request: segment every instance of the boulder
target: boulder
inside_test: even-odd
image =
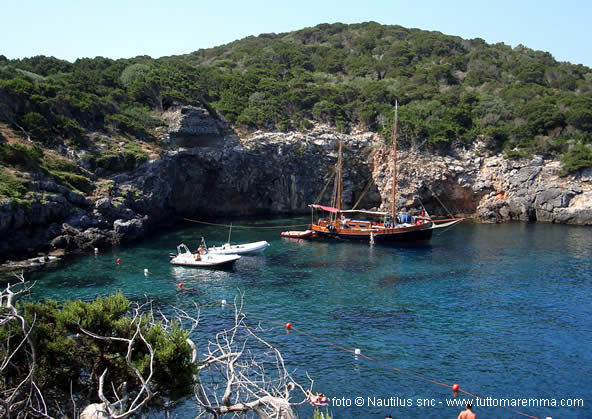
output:
[[[145,216],[141,218],[136,218],[129,220],[117,219],[113,224],[113,228],[114,232],[118,235],[121,241],[129,241],[134,240],[141,237],[145,235],[148,224],[148,218],[149,217]]]
[[[74,247],[74,243],[73,236],[67,234],[63,234],[56,237],[50,242],[51,246],[56,249],[71,249]]]
[[[229,139],[224,136],[231,131],[227,125],[221,120],[212,116],[208,110],[202,107],[190,106],[182,106],[184,107],[167,112],[163,115],[163,119],[168,123],[168,138],[171,142],[173,146],[189,148],[194,147],[217,147],[222,145]]]
[[[113,201],[107,198],[100,198],[95,203],[95,209],[103,216],[109,220],[113,220],[120,219],[129,220],[135,217],[137,215],[134,211],[127,207],[124,201]]]
[[[89,207],[92,205],[92,201],[86,198],[86,197],[79,193],[72,191],[68,191],[65,195],[66,199],[73,204],[80,207]]]
[[[79,210],[74,213],[68,218],[64,222],[76,228],[84,230],[93,227],[101,228],[105,229],[109,229],[111,224],[98,212],[90,212]]]
[[[553,222],[566,224],[585,225],[592,226],[592,209],[588,208],[559,208],[554,212]]]
[[[74,242],[79,249],[91,249],[97,247],[103,247],[114,244],[114,238],[112,233],[107,231],[96,228],[89,228],[80,233],[74,237]]]

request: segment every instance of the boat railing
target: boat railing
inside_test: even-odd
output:
[[[191,253],[187,246],[183,243],[177,246],[177,253],[180,254],[187,253]]]

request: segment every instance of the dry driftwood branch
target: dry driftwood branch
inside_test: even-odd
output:
[[[141,409],[151,400],[154,395],[150,387],[150,382],[154,372],[154,351],[142,332],[142,320],[141,316],[144,305],[135,307],[131,325],[135,325],[135,330],[132,338],[109,337],[101,336],[80,327],[82,332],[96,339],[108,341],[119,341],[127,344],[127,350],[125,358],[126,364],[134,373],[141,384],[140,388],[129,406],[127,406],[129,398],[126,387],[127,383],[123,384],[124,397],[120,398],[116,395],[118,400],[114,402],[110,402],[104,394],[104,382],[107,372],[107,368],[102,374],[99,379],[98,395],[102,403],[90,405],[85,408],[81,415],[81,419],[93,417],[108,418],[116,419],[129,417],[137,412]],[[149,373],[147,377],[142,376],[141,372],[137,368],[132,362],[133,347],[141,342],[148,350],[150,356]],[[151,308],[151,301],[146,304]],[[113,394],[117,394],[115,390]]]
[[[1,343],[0,377],[5,377],[4,373],[9,368],[13,367],[13,360],[16,355],[24,353],[27,360],[25,367],[28,371],[25,377],[17,383],[11,383],[7,378],[0,378],[0,415],[9,417],[14,413],[27,412],[41,417],[48,416],[48,411],[44,398],[34,380],[34,374],[37,364],[37,356],[35,344],[30,334],[36,325],[35,315],[30,326],[24,317],[18,310],[15,304],[16,298],[29,293],[34,284],[29,284],[22,274],[14,274],[18,280],[17,284],[8,284],[6,288],[0,292],[0,326],[16,325],[20,333],[13,335],[9,333],[5,341]]]
[[[198,376],[196,377],[195,396],[199,406],[199,416],[221,417],[227,414],[242,416],[250,412],[261,418],[292,419],[296,416],[292,407],[305,403],[311,388],[306,389],[294,381],[287,369],[280,351],[262,337],[263,329],[250,327],[242,310],[243,300],[242,295],[234,301],[234,325],[216,334],[215,339],[209,341],[207,351],[199,361]],[[297,402],[292,402],[292,392],[297,389],[301,394]]]
[[[219,332],[207,344],[204,353],[200,355],[197,347],[191,339],[187,339],[187,343],[192,350],[191,361],[198,364],[194,385],[194,392],[197,402],[197,416],[221,417],[225,415],[239,416],[256,415],[261,418],[291,419],[295,417],[294,407],[306,403],[313,381],[309,378],[310,386],[305,388],[294,380],[286,367],[283,357],[278,349],[262,337],[265,331],[258,325],[254,327],[249,325],[243,311],[243,299],[242,295],[234,301],[233,323],[226,329]],[[32,332],[36,324],[34,316],[30,325],[14,304],[17,296],[28,293],[32,286],[26,283],[21,275],[17,286],[8,285],[6,289],[0,292],[0,325],[16,324],[18,333],[9,336],[1,343],[3,357],[0,361],[0,416],[11,417],[17,412],[27,412],[30,416],[49,417],[48,408],[44,397],[33,378],[37,360]],[[87,406],[79,417],[83,419],[94,418],[126,418],[139,413],[155,395],[151,388],[155,365],[154,351],[144,335],[142,323],[142,312],[146,310],[153,314],[152,302],[134,307],[131,322],[133,333],[130,338],[102,336],[80,327],[83,333],[95,339],[126,343],[125,363],[137,378],[138,386],[133,391],[133,398],[129,395],[125,384],[117,391],[109,381],[107,368],[98,378],[98,396],[101,402]],[[168,330],[175,321],[194,332],[199,325],[199,307],[195,306],[198,315],[194,316],[177,308],[171,318],[159,312],[159,321]],[[18,355],[22,360],[24,350],[28,371],[19,383],[7,383],[2,373]],[[132,363],[134,348],[145,347],[150,356],[149,371],[143,375]],[[74,417],[77,416],[76,401],[70,389]],[[111,384],[112,396],[105,394],[105,385]],[[150,316],[150,324],[155,323],[154,317]]]

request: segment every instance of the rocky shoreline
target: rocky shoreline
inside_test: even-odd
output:
[[[0,260],[17,255],[27,255],[59,249],[89,249],[138,240],[158,227],[182,217],[231,217],[272,214],[298,214],[308,212],[307,204],[319,201],[329,202],[339,139],[344,141],[344,202],[350,207],[361,198],[358,208],[389,208],[391,191],[390,150],[378,135],[368,132],[338,134],[329,127],[320,125],[307,132],[257,132],[240,139],[229,127],[202,108],[183,107],[164,115],[169,127],[160,133],[161,141],[171,148],[159,158],[147,162],[134,171],[110,177],[111,187],[102,194],[86,197],[46,179],[36,179],[29,187],[38,197],[31,206],[23,208],[8,200],[0,201],[0,235],[4,238],[0,246]],[[478,143],[471,149],[455,149],[446,156],[403,148],[399,155],[400,185],[399,207],[417,208],[420,200],[432,215],[472,216],[480,222],[497,223],[512,220],[535,221],[592,226],[592,168],[573,176],[559,177],[560,162],[536,156],[529,159],[507,160],[499,155],[489,155]],[[318,196],[325,189],[324,197]]]
[[[559,160],[547,160],[537,155],[527,159],[509,160],[499,155],[488,155],[480,151],[478,143],[474,148],[457,150],[451,155],[443,156],[407,151],[402,153],[400,164],[403,179],[400,206],[413,206],[413,197],[419,197],[423,202],[434,203],[434,196],[450,211],[450,215],[471,217],[482,223],[497,223],[515,220],[530,222],[546,222],[579,225],[592,225],[592,169],[585,170],[575,176],[560,177],[561,168]],[[382,197],[387,197],[391,192],[388,177],[390,173],[385,156],[381,158],[376,177]],[[433,212],[441,213],[442,209],[430,205]]]

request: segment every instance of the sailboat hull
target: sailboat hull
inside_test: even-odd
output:
[[[432,238],[433,224],[428,225],[396,228],[375,229],[371,231],[370,229],[350,229],[336,228],[330,229],[324,226],[312,225],[312,230],[322,237],[337,239],[364,241],[370,241],[372,235],[374,241],[378,243],[383,242],[424,242],[428,241]]]
[[[397,233],[387,233],[375,236],[374,238],[376,242],[425,242],[431,240],[432,236],[433,228],[426,228],[428,229],[415,230]]]

